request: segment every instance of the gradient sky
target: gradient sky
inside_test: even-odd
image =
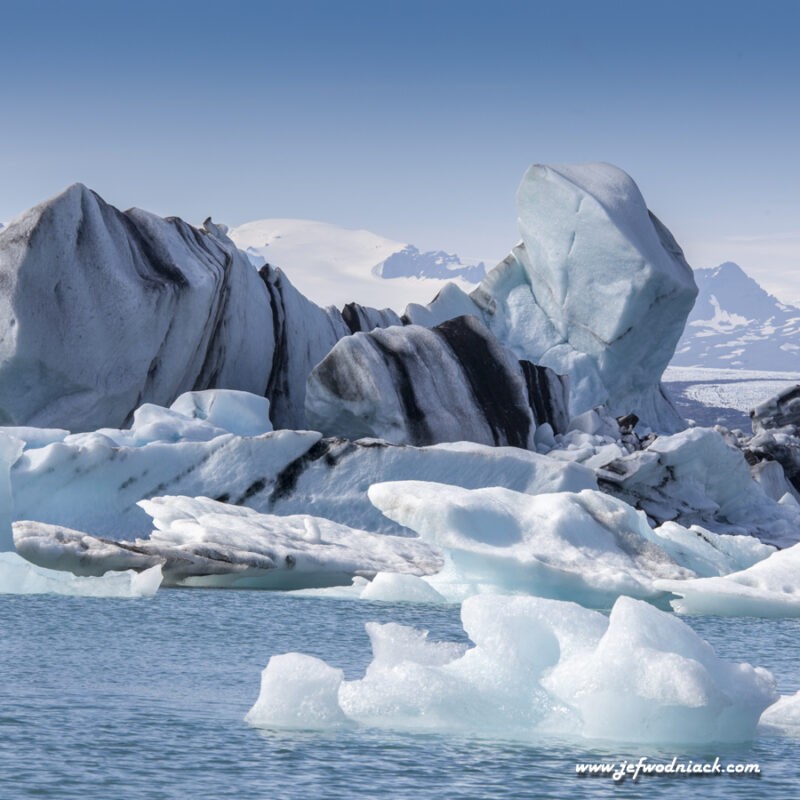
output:
[[[494,262],[516,241],[514,191],[530,162],[612,161],[634,176],[651,208],[675,234],[694,267],[735,260],[778,298],[800,304],[800,47],[800,1],[708,2],[530,2],[288,0],[281,2],[135,0],[0,0],[0,221],[81,180],[119,208],[137,206],[198,222],[208,215],[232,225],[263,217],[301,217],[365,229],[424,248],[442,248]]]

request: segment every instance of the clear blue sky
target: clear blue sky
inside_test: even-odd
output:
[[[782,299],[800,302],[800,47],[800,1],[536,2],[462,0],[226,2],[0,0],[0,221],[80,180],[120,207],[138,206],[198,222],[209,214],[230,224],[266,217],[303,217],[372,230],[392,238],[493,260],[500,259],[516,239],[514,192],[525,167],[534,162],[611,161],[633,174],[654,212],[671,228],[696,267],[734,259]]]

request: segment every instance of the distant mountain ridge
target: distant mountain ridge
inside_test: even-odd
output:
[[[671,362],[672,366],[746,369],[777,371],[795,371],[800,369],[800,309],[782,303],[763,289],[736,264],[727,262],[715,268],[694,270],[694,276],[700,292]]]
[[[246,252],[255,265],[266,263],[282,269],[301,292],[317,304],[342,306],[352,301],[378,308],[389,306],[401,315],[409,303],[427,304],[448,281],[455,281],[464,291],[471,291],[486,275],[486,264],[441,251],[421,251],[414,245],[385,238],[369,231],[348,229],[328,223],[298,219],[263,219],[231,228],[229,235],[239,248]]]

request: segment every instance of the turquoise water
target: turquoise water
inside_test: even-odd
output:
[[[277,593],[161,590],[153,600],[115,600],[49,596],[0,596],[0,797],[10,800],[46,797],[109,800],[180,798],[514,798],[620,797],[791,798],[800,796],[799,740],[766,735],[749,744],[687,751],[596,743],[544,741],[534,744],[357,729],[334,733],[267,732],[248,727],[242,719],[258,695],[261,671],[271,655],[294,650],[312,654],[344,669],[348,679],[361,675],[371,655],[363,624],[368,620],[394,621],[430,630],[432,639],[464,640],[457,607],[379,604],[290,596]],[[798,653],[799,620],[696,618],[690,624],[724,657],[767,667],[776,675],[782,694],[800,689]],[[651,777],[615,785],[610,778],[577,778],[575,762],[633,760],[643,755],[666,762],[672,758],[758,762],[762,777],[683,778]]]

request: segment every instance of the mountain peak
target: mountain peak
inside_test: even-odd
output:
[[[767,292],[738,265],[732,262],[725,262],[716,267],[694,270],[699,293],[672,362],[676,366],[697,366],[721,368],[739,368],[781,371],[792,371],[800,368],[800,347],[797,343],[797,331],[800,326],[800,310],[783,304]]]

